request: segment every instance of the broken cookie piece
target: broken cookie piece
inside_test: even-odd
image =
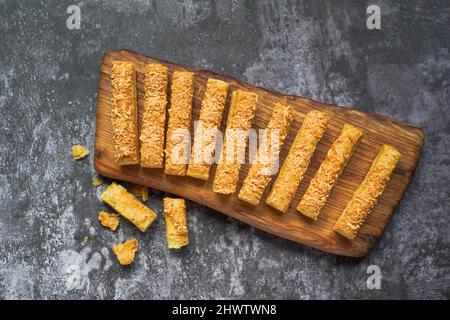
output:
[[[117,229],[120,221],[120,215],[118,214],[114,214],[103,211],[100,211],[99,214],[98,219],[99,221],[103,226],[108,228],[114,231]]]
[[[118,260],[121,265],[127,265],[131,264],[134,260],[136,251],[137,251],[139,243],[137,239],[132,239],[124,243],[117,245],[112,248]]]
[[[149,188],[146,186],[141,185],[137,184],[131,184],[130,191],[133,195],[140,197],[141,197],[144,202],[145,202],[148,200],[149,192]]]
[[[94,187],[98,187],[98,186],[102,185],[103,181],[102,179],[97,177],[98,178],[93,178],[92,180],[92,184]]]
[[[79,145],[74,145],[72,148],[72,155],[74,160],[80,160],[84,158],[88,155],[89,155],[89,150],[84,147],[85,146]]]

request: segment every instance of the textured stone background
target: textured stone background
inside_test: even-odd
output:
[[[450,298],[449,254],[450,160],[450,58],[449,1],[344,1],[325,2],[267,1],[84,1],[79,3],[82,13],[81,30],[68,30],[66,9],[73,1],[0,1],[0,122],[0,298],[157,298]],[[103,229],[96,220],[98,210],[104,207],[98,199],[101,189],[90,186],[95,175],[91,157],[75,163],[68,154],[73,143],[81,143],[93,149],[97,85],[99,65],[104,50],[127,48],[185,65],[229,74],[244,81],[289,93],[387,115],[425,128],[426,140],[420,164],[406,195],[383,235],[370,255],[362,259],[337,257],[266,234],[192,202],[188,203],[191,244],[179,253],[165,250],[164,224],[162,218],[144,235],[124,221],[116,234]],[[142,241],[135,265],[125,268],[118,266],[109,248],[118,242],[134,236]],[[382,30],[369,32],[365,24],[367,4],[377,3],[382,9]],[[383,277],[382,290],[368,290],[366,268],[373,263],[380,266]],[[148,205],[160,212],[163,193],[152,191]]]

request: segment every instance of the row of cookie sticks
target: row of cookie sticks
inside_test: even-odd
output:
[[[176,137],[177,130],[190,131],[194,84],[194,74],[186,71],[173,71],[170,87],[170,102],[167,133],[165,129],[168,78],[168,68],[159,64],[148,64],[145,69],[145,93],[141,128],[138,133],[135,66],[129,61],[113,61],[111,75],[113,91],[111,117],[116,161],[121,165],[136,164],[151,168],[164,168],[165,174],[191,177],[205,180],[209,179],[211,159],[214,155],[215,136],[197,138],[199,132],[219,128],[227,99],[228,83],[214,79],[208,79],[200,110],[199,125],[195,133],[192,150],[175,152],[173,148],[182,142],[183,137]],[[309,165],[315,150],[326,130],[329,119],[326,113],[312,110],[306,115],[266,200],[267,204],[282,212],[287,211]],[[354,239],[388,182],[401,154],[391,146],[385,145],[380,149],[365,178],[354,193],[333,229],[348,239]],[[299,203],[296,209],[307,217],[316,220],[363,134],[361,130],[349,124],[345,124],[338,137],[333,143]],[[235,194],[241,165],[234,151],[247,146],[248,140],[234,139],[229,133],[237,129],[246,131],[251,128],[257,105],[257,94],[235,89],[231,94],[231,98],[226,127],[224,144],[220,156],[228,161],[218,161],[212,191],[223,194]],[[266,129],[266,136],[269,143],[271,133],[276,132],[279,145],[269,156],[269,161],[260,159],[261,152],[257,151],[257,159],[251,166],[238,195],[240,199],[253,205],[258,205],[266,188],[273,176],[274,162],[285,140],[294,115],[293,109],[287,105],[276,102]],[[189,157],[189,163],[173,160],[174,156]],[[203,156],[199,161],[195,150],[203,151]],[[233,158],[225,151],[231,147]]]

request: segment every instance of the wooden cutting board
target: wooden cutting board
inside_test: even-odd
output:
[[[358,257],[367,255],[377,239],[383,231],[405,191],[415,169],[420,155],[424,137],[423,130],[407,124],[398,122],[383,116],[361,112],[352,108],[325,104],[305,98],[287,95],[240,82],[233,78],[208,71],[194,70],[164,61],[156,60],[128,50],[108,51],[103,56],[99,83],[95,145],[95,168],[99,174],[116,179],[146,185],[202,204],[272,234],[325,251],[340,255]],[[195,88],[193,112],[193,121],[198,120],[201,101],[205,87],[206,80],[210,77],[221,79],[230,83],[230,91],[237,88],[256,92],[258,96],[258,105],[253,128],[265,128],[275,103],[281,101],[290,104],[295,110],[295,117],[281,154],[280,165],[284,159],[295,136],[307,112],[316,109],[327,112],[331,119],[324,136],[318,146],[303,180],[287,213],[282,214],[264,203],[272,184],[269,184],[259,206],[254,207],[239,200],[236,194],[229,196],[220,195],[212,192],[212,183],[215,171],[214,165],[208,182],[186,177],[165,176],[162,169],[143,169],[137,165],[120,167],[114,162],[110,120],[111,100],[110,69],[113,60],[128,60],[134,62],[137,67],[138,104],[141,109],[144,95],[143,72],[145,64],[155,62],[161,63],[168,67],[171,72],[182,69],[195,72]],[[386,143],[392,145],[400,151],[402,156],[390,182],[355,240],[351,241],[344,238],[331,229],[367,172],[380,147]],[[297,213],[295,208],[332,143],[337,137],[344,123],[350,123],[360,128],[365,132],[363,137],[330,196],[317,221],[313,221]],[[247,173],[249,165],[244,165],[240,173],[238,189]],[[227,114],[224,114],[221,129],[224,130]]]

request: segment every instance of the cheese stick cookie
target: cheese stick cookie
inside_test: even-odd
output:
[[[111,120],[113,137],[114,155],[115,161],[120,165],[139,164],[139,159],[138,128],[137,121],[137,104],[136,75],[135,68],[133,63],[125,61],[113,61],[111,71],[112,99]]]
[[[378,199],[383,192],[390,179],[391,175],[397,164],[401,155],[395,148],[387,145],[383,145],[373,162],[365,178],[353,195],[351,200],[348,203],[344,211],[334,226],[334,230],[348,239],[353,240],[357,235],[360,228],[376,204]]]
[[[148,64],[145,68],[145,78],[144,82],[145,88],[145,94],[142,117],[142,122],[140,132],[140,163],[142,167],[155,168],[163,168],[163,160],[165,124],[166,115],[167,93],[168,68],[160,64]]]
[[[140,231],[145,232],[148,228],[155,220],[157,216],[156,213],[147,207],[138,200],[122,186],[114,182],[109,185],[101,196],[101,199],[114,209],[116,211],[135,225]]]
[[[165,220],[166,224],[166,236],[168,248],[179,249],[189,243],[188,230],[186,215],[186,208],[184,199],[177,199],[166,197],[163,199],[164,203],[164,210],[166,218]]]
[[[244,180],[243,185],[239,193],[239,199],[253,205],[257,205],[265,189],[272,177],[276,161],[278,161],[279,153],[284,143],[289,128],[294,116],[293,110],[290,106],[277,103],[275,106],[268,124],[266,135],[267,140],[265,145],[259,145],[258,150],[257,159],[255,163],[251,165],[247,176]],[[271,140],[274,138],[273,133],[278,137],[278,146],[272,146]],[[266,155],[262,155],[265,151]]]
[[[165,173],[171,175],[185,176],[186,172],[190,148],[190,138],[189,131],[191,123],[194,85],[194,74],[190,72],[180,71],[175,71],[172,76],[171,89],[171,101],[169,111],[168,129],[167,130],[165,156],[166,154],[165,165]]]
[[[235,90],[232,94],[227,121],[227,126],[220,160],[216,170],[213,186],[213,191],[217,193],[226,194],[230,194],[235,192],[239,176],[240,167],[245,159],[245,152],[248,139],[248,131],[252,125],[256,109],[257,95],[252,92],[248,92],[240,90]],[[242,155],[244,159],[238,159],[238,154]]]
[[[316,220],[320,212],[337,181],[352,153],[362,136],[362,131],[348,124],[345,124],[339,136],[334,142],[328,152],[326,157],[320,166],[314,177],[311,181],[297,208],[300,212],[311,219]]]
[[[198,125],[196,129],[190,162],[187,172],[188,176],[204,180],[208,180],[211,163],[214,154],[216,142],[216,134],[220,124],[226,101],[229,84],[223,81],[215,79],[208,79],[204,96],[202,102]]]
[[[309,165],[312,157],[317,145],[324,134],[328,121],[328,117],[326,113],[315,111],[311,111],[306,116],[299,131],[298,132],[286,158],[284,162],[277,178],[266,201],[267,204],[282,212],[286,212],[299,185],[303,178],[303,176]]]

